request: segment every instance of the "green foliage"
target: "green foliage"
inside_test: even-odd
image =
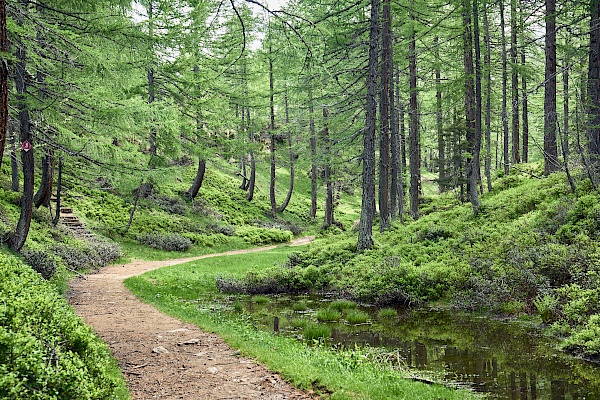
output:
[[[329,308],[335,309],[339,311],[343,311],[347,310],[356,309],[357,305],[355,302],[347,300],[336,300],[332,302],[329,306]]]
[[[24,250],[23,255],[25,262],[28,264],[46,280],[50,279],[55,274],[57,267],[56,257],[44,250]]]
[[[267,296],[258,295],[254,295],[256,296],[252,296],[251,300],[253,303],[260,304],[265,304],[271,301],[270,300]]]
[[[534,305],[543,322],[548,323],[555,321],[557,315],[558,305],[558,301],[557,296],[550,294],[538,296],[534,301]]]
[[[324,309],[320,309],[316,312],[315,316],[317,320],[322,322],[337,321],[342,318],[342,314],[339,310],[332,308],[322,308]]]
[[[77,316],[50,284],[43,281],[35,272],[12,257],[0,255],[0,397],[14,399],[95,399],[118,398],[118,393],[123,391],[124,383],[111,359],[107,348]]]
[[[247,242],[256,245],[289,242],[294,237],[290,231],[285,231],[275,228],[265,228],[250,226],[241,226],[236,229],[236,236],[243,238]]]
[[[306,311],[308,308],[306,302],[302,301],[297,301],[299,302],[295,302],[292,306],[292,310],[298,312],[302,311]]]
[[[392,318],[397,317],[398,313],[395,309],[391,308],[382,308],[378,313],[378,317],[381,318]]]
[[[369,315],[366,313],[362,311],[358,310],[350,310],[346,313],[345,317],[346,321],[350,324],[361,324],[367,322],[369,319]]]
[[[226,244],[229,240],[227,236],[221,233],[211,234],[200,234],[191,232],[181,233],[181,236],[190,240],[192,244],[205,247],[212,247],[221,245]]]
[[[137,241],[141,243],[157,249],[168,251],[173,251],[184,252],[190,249],[192,242],[189,238],[176,234],[170,234],[166,235],[160,234],[146,234],[137,237]]]
[[[302,334],[304,339],[310,342],[313,341],[317,341],[329,338],[331,335],[331,329],[327,325],[321,324],[312,323],[308,323],[303,327]]]

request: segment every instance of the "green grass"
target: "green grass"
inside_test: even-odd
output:
[[[342,318],[342,313],[336,309],[330,308],[326,308],[322,309],[319,309],[315,314],[316,319],[319,321],[324,322],[328,322],[337,321]]]
[[[252,296],[251,300],[253,303],[260,304],[265,304],[270,302],[270,301],[269,297],[261,295],[254,295],[256,296]]]
[[[366,313],[362,311],[358,310],[352,310],[347,313],[345,317],[346,321],[350,324],[359,324],[366,323],[369,319],[369,315]]]
[[[298,301],[292,305],[292,310],[298,312],[304,311],[308,310],[308,306],[307,306],[306,302],[302,301]]]
[[[318,393],[329,394],[331,399],[468,399],[477,397],[467,391],[459,391],[436,385],[428,385],[403,379],[403,373],[379,364],[355,360],[363,358],[348,355],[348,351],[339,353],[326,346],[309,346],[292,338],[257,330],[244,318],[223,312],[214,312],[198,303],[198,298],[207,302],[226,297],[216,291],[215,278],[221,275],[241,276],[250,268],[260,269],[283,262],[289,253],[298,251],[298,248],[282,247],[268,252],[205,259],[149,272],[141,276],[127,279],[125,285],[144,301],[153,304],[163,312],[195,324],[205,330],[217,333],[233,347],[239,349],[243,354],[267,365],[270,369],[280,373],[291,383],[305,390],[314,390]],[[291,325],[303,325],[297,320],[292,320]]]
[[[348,300],[334,300],[329,306],[329,308],[334,309],[339,311],[343,311],[352,309],[356,309],[357,305],[355,302]]]
[[[397,316],[399,314],[398,313],[395,309],[391,308],[382,308],[378,313],[378,317],[381,318],[393,318]]]
[[[325,339],[329,338],[331,334],[331,328],[324,324],[308,323],[303,328],[302,334],[305,340],[310,341]]]

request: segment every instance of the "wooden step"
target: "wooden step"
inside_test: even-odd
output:
[[[61,208],[60,212],[65,214],[69,214],[74,212],[73,211],[72,208],[68,207],[61,207]]]

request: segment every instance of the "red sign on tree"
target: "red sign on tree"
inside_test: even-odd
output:
[[[32,149],[32,144],[27,140],[26,140],[22,143],[21,148],[26,152],[27,152]]]

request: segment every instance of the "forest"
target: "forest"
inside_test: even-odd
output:
[[[510,0],[171,0],[0,0],[0,398],[78,399],[136,398],[122,373],[123,363],[69,305],[72,282],[112,265],[182,259],[270,245],[282,246],[259,262],[248,256],[231,265],[169,267],[126,279],[125,286],[146,303],[222,337],[241,352],[262,362],[304,392],[330,399],[434,398],[432,392],[380,383],[415,377],[440,390],[464,376],[491,376],[488,385],[467,377],[469,389],[435,393],[440,398],[470,398],[480,391],[501,398],[593,398],[600,395],[597,365],[600,355],[600,1]],[[476,357],[477,371],[431,376],[414,370],[447,350],[430,347],[445,340],[485,348]],[[536,374],[537,362],[512,360],[506,349],[518,344],[494,341],[503,336],[526,342],[525,336],[495,325],[499,321],[548,341],[539,362],[554,372]],[[292,358],[306,354],[305,365],[282,365],[267,356],[269,345]],[[346,343],[346,329],[368,326],[358,342]],[[273,344],[272,330],[290,332],[289,342]],[[244,341],[247,335],[268,344],[262,352]],[[325,374],[332,364],[352,382]],[[403,356],[409,374],[389,360]],[[307,246],[288,246],[297,238],[310,238]],[[477,336],[461,329],[472,324],[483,333]],[[565,366],[559,371],[553,360],[558,352]],[[385,353],[374,343],[387,336]],[[421,320],[432,327],[426,341]],[[490,319],[485,329],[476,323],[477,318]],[[410,344],[398,344],[399,337],[411,338]]]

